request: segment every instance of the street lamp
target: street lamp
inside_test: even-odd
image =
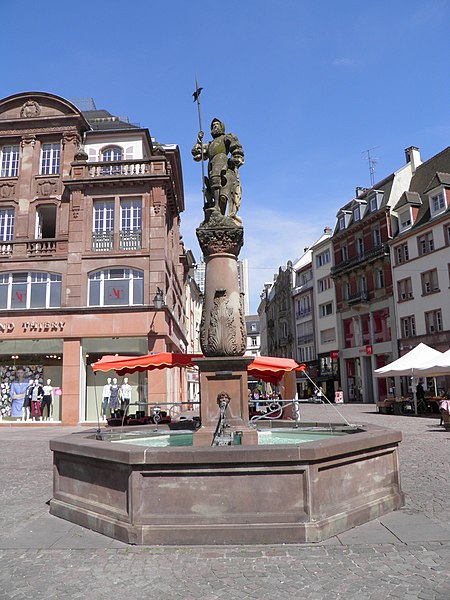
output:
[[[164,303],[164,296],[162,290],[158,287],[157,286],[157,291],[154,298],[154,305],[156,309],[160,309],[163,307]]]

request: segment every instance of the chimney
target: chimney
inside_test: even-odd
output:
[[[332,229],[328,226],[324,228],[324,234],[327,235],[331,235],[332,231]]]
[[[356,199],[357,198],[361,197],[361,195],[368,191],[368,188],[362,187],[356,187],[355,192]]]
[[[411,163],[412,173],[414,174],[417,168],[422,162],[419,148],[412,146],[405,149],[406,164]]]

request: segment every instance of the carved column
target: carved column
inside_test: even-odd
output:
[[[237,264],[237,258],[243,243],[243,227],[228,217],[223,216],[219,211],[212,211],[208,217],[196,230],[197,236],[206,262],[205,286],[200,334],[202,352],[207,357],[243,356],[246,348],[246,337],[242,298],[239,286]]]

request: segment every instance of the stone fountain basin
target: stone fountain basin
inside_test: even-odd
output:
[[[319,542],[403,506],[404,498],[400,485],[398,446],[401,440],[401,432],[366,424],[362,432],[296,445],[150,448],[95,439],[93,431],[68,435],[49,442],[54,458],[54,488],[50,508],[52,514],[127,543],[153,545],[214,544],[253,544]]]

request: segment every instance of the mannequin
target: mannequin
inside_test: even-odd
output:
[[[119,393],[120,391],[116,378],[114,378],[110,389],[110,400],[109,398],[111,415],[113,416],[114,413],[119,409],[120,403]]]
[[[34,383],[33,380],[30,380],[27,388],[25,394],[24,402],[22,410],[22,421],[26,421],[30,419],[31,401],[33,386]]]
[[[124,411],[129,405],[131,400],[131,393],[132,389],[130,384],[128,382],[128,378],[124,378],[123,383],[121,387],[121,407]]]
[[[101,417],[106,418],[107,413],[107,409],[109,404],[111,393],[111,378],[107,378],[107,382],[104,386],[103,388],[102,399],[102,404]]]
[[[22,367],[18,367],[16,371],[16,379],[11,385],[10,391],[11,407],[11,416],[22,418],[22,410],[24,402],[25,397],[25,393],[28,386],[28,382],[24,380],[24,371]]]
[[[32,420],[42,420],[41,405],[41,401],[43,397],[43,388],[40,384],[38,379],[35,379],[32,387],[31,396],[31,412]]]
[[[52,405],[53,399],[53,388],[51,385],[51,379],[47,379],[46,384],[43,388],[43,396],[41,404],[41,412],[43,420],[49,420],[51,416]],[[47,416],[44,415],[44,410],[47,406]]]

